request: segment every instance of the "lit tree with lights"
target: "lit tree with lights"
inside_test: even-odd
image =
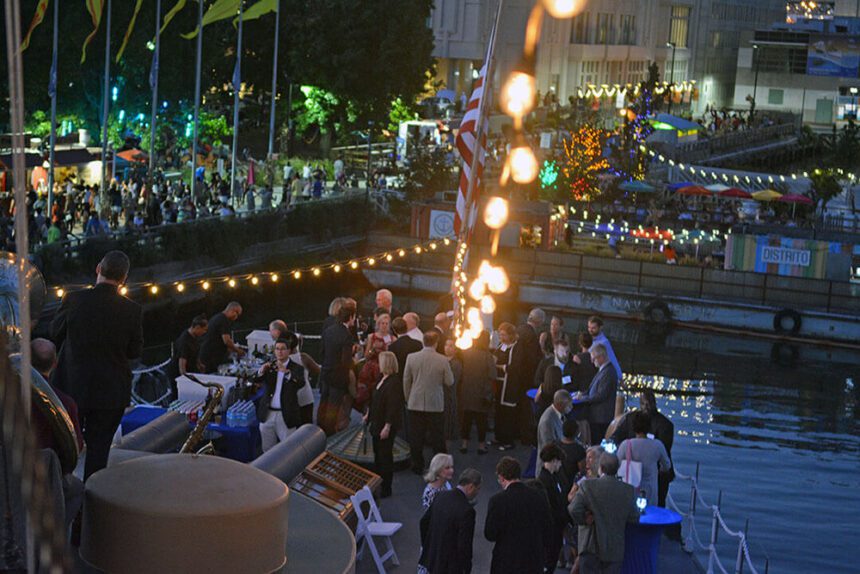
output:
[[[554,199],[558,201],[568,201],[572,199],[579,201],[591,201],[599,195],[598,176],[611,166],[602,153],[607,139],[607,131],[585,124],[570,133],[570,137],[563,140],[563,155],[559,166],[558,191]]]
[[[653,94],[659,79],[659,74],[657,64],[653,62],[649,68],[648,78],[639,84],[638,94],[628,105],[627,110],[622,110],[623,122],[618,139],[618,143],[612,150],[612,171],[621,181],[640,180],[644,178],[647,170],[648,158],[647,153],[642,151],[641,146],[645,146],[647,137],[654,131],[648,119],[653,114]]]

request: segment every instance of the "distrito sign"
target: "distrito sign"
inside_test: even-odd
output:
[[[793,265],[808,267],[811,261],[811,252],[808,250],[803,250],[780,247],[764,246],[761,253],[761,259],[763,263],[768,264]]]

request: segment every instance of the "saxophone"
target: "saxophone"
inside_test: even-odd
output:
[[[213,418],[216,408],[220,405],[223,394],[223,388],[220,384],[214,383],[204,383],[191,374],[186,373],[185,376],[190,380],[200,385],[214,390],[213,394],[205,406],[203,414],[198,420],[196,425],[179,451],[181,453],[192,453],[202,439],[206,428]],[[211,443],[206,445],[195,454],[214,454],[214,448]]]

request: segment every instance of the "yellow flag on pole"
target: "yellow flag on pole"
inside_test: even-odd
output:
[[[37,7],[30,25],[22,43],[20,49],[23,52],[29,45],[31,35],[36,27],[42,22],[46,13],[50,0],[39,0]]]
[[[85,0],[87,10],[91,17],[93,25],[93,31],[89,34],[85,40],[82,50],[81,64],[85,63],[86,55],[86,50],[88,45],[92,41],[98,30],[102,16],[104,5],[104,0]]]
[[[143,0],[137,0],[133,14],[127,30],[124,36],[123,41],[114,61],[118,64],[122,56],[127,45],[134,28],[138,14],[142,6]]]
[[[254,20],[269,13],[273,13],[277,11],[279,0],[260,0],[249,8],[244,11],[243,16],[244,21]],[[238,15],[233,21],[233,26],[238,26]]]
[[[205,26],[212,23],[229,18],[237,14],[239,9],[241,0],[216,0],[209,8],[203,17],[202,25]],[[189,39],[196,37],[198,30],[196,27],[195,30],[186,34],[182,34],[182,38]]]
[[[161,30],[162,33],[178,12],[184,8],[186,4],[186,0],[178,0],[172,9],[165,15]]]

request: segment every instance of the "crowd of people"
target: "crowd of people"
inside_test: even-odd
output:
[[[642,393],[639,409],[617,417],[615,402],[622,370],[599,317],[590,317],[587,331],[575,335],[565,332],[563,319],[533,308],[524,324],[501,323],[494,332],[484,331],[471,348],[461,352],[453,343],[450,312],[439,312],[424,332],[419,314],[396,310],[391,292],[382,288],[376,295],[372,318],[360,319],[356,300],[340,296],[331,303],[322,331],[319,362],[301,350],[301,335],[290,331],[282,319],[269,323],[273,356],[259,368],[255,380],[264,390],[257,411],[263,450],[271,449],[302,425],[316,422],[329,436],[349,426],[353,410],[362,417],[373,440],[375,469],[382,478],[380,497],[391,496],[394,477],[393,444],[400,432],[409,439],[411,470],[424,477],[421,566],[429,573],[470,571],[475,520],[472,502],[481,489],[482,474],[473,468],[461,471],[455,487],[453,449],[466,454],[472,445],[472,428],[477,430],[476,453],[485,456],[492,448],[505,454],[519,442],[537,452],[534,469],[504,454],[495,467],[496,479],[503,490],[490,498],[483,536],[494,545],[491,573],[553,573],[557,566],[572,566],[583,572],[619,572],[624,552],[624,525],[639,518],[633,499],[640,495],[653,504],[663,505],[671,476],[672,423],[658,412],[652,391]],[[118,293],[129,272],[129,260],[122,252],[109,252],[97,267],[96,287],[67,294],[52,325],[51,340],[33,341],[34,365],[62,396],[86,446],[84,480],[106,466],[111,440],[131,399],[130,361],[140,356],[143,344],[141,307]],[[232,337],[233,326],[243,313],[242,304],[232,301],[212,317],[196,316],[177,339],[168,372],[171,379],[188,372],[216,373],[220,365],[247,352]],[[635,470],[635,481],[617,476],[622,463]],[[320,396],[315,420],[312,378],[318,378]],[[50,447],[50,433],[42,420],[41,446]],[[69,480],[68,494],[80,497],[80,486]],[[604,446],[608,438],[619,446],[617,455]]]

